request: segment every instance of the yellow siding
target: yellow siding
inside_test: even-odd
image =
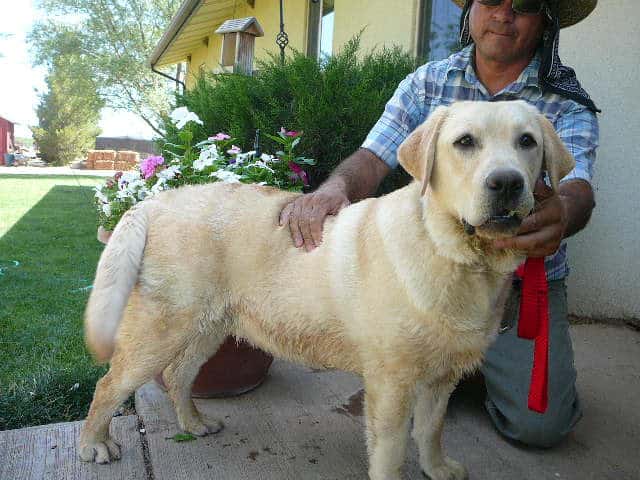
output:
[[[247,3],[244,7],[243,17],[255,16],[263,28],[266,36],[256,39],[256,59],[268,59],[268,52],[279,54],[279,48],[275,42],[280,29],[280,13],[278,0],[255,0],[256,9],[252,9]],[[284,0],[285,31],[288,35],[289,41],[289,46],[303,52],[305,51],[309,0]]]
[[[333,43],[334,52],[361,30],[365,28],[361,41],[361,48],[363,52],[385,45],[398,45],[415,54],[418,24],[417,17],[419,6],[419,0],[335,0],[335,19]]]
[[[210,68],[210,55],[207,46],[203,44],[203,45],[191,54],[191,60],[188,62],[186,79],[186,85],[188,89],[192,87],[200,70]]]
[[[240,18],[252,16],[257,18],[264,31],[265,35],[256,39],[255,54],[256,60],[268,60],[268,52],[279,54],[279,47],[275,44],[276,37],[280,29],[280,21],[279,0],[257,0],[255,9],[244,2],[238,4],[235,17]],[[284,0],[285,30],[289,38],[289,46],[303,52],[306,48],[306,37],[308,13],[308,0]],[[212,34],[209,38],[208,46],[203,42],[201,46],[191,53],[191,60],[188,65],[186,80],[187,88],[191,88],[200,69],[203,68],[209,71],[220,71],[220,62],[222,43],[222,35]],[[220,25],[212,25],[211,32],[215,31]]]

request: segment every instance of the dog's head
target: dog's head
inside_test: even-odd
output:
[[[531,212],[534,206],[533,190],[537,179],[546,169],[553,189],[557,189],[558,183],[574,166],[574,160],[556,133],[551,123],[533,107],[522,101],[504,102],[459,102],[447,107],[440,107],[402,143],[398,152],[399,163],[418,181],[422,183],[422,194],[430,187],[432,200],[437,201],[446,212],[460,221],[468,231],[475,231],[479,236],[491,238],[515,234],[523,218]]]

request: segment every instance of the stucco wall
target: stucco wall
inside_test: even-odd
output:
[[[570,312],[591,317],[628,318],[640,319],[640,88],[640,30],[636,20],[640,15],[640,3],[636,0],[601,0],[593,14],[580,24],[561,31],[560,52],[564,62],[574,67],[580,81],[603,112],[600,116],[601,144],[598,154],[595,183],[597,206],[588,229],[580,233],[569,244],[572,271],[569,282]]]
[[[418,26],[417,22],[418,0],[404,0],[400,2],[391,2],[387,0],[335,0],[335,19],[333,44],[334,50],[343,45],[365,27],[361,40],[362,51],[366,52],[383,45],[399,45],[415,54],[416,35]]]

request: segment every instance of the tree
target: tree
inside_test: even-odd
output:
[[[36,63],[50,66],[52,59],[69,49],[77,49],[86,59],[91,69],[90,73],[107,105],[113,108],[131,111],[137,114],[159,134],[164,133],[159,129],[161,113],[165,112],[170,102],[170,93],[167,80],[151,72],[148,59],[181,2],[176,0],[40,0],[39,7],[45,12],[48,19],[36,24],[30,34],[30,41],[34,50]]]
[[[95,139],[99,132],[98,124],[100,117],[100,111],[104,104],[97,92],[97,87],[90,74],[90,70],[81,57],[73,54],[66,54],[53,61],[52,68],[46,79],[48,91],[42,95],[37,111],[40,127],[32,127],[34,139],[45,160],[56,165],[64,165],[85,154],[95,143]]]

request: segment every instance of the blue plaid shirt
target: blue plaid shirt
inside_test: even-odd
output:
[[[436,107],[463,100],[482,101],[492,101],[521,99],[533,105],[550,120],[576,161],[576,167],[562,180],[581,179],[591,183],[599,134],[597,118],[587,107],[555,93],[543,92],[539,85],[538,75],[541,59],[539,51],[517,80],[494,95],[490,94],[474,73],[472,58],[474,45],[470,45],[447,59],[427,63],[405,78],[387,104],[384,112],[362,145],[380,158],[393,169],[398,165],[396,154],[400,144],[417,126],[421,124]],[[558,252],[546,259],[547,279],[552,280],[563,279],[568,273],[566,244],[563,240]]]

